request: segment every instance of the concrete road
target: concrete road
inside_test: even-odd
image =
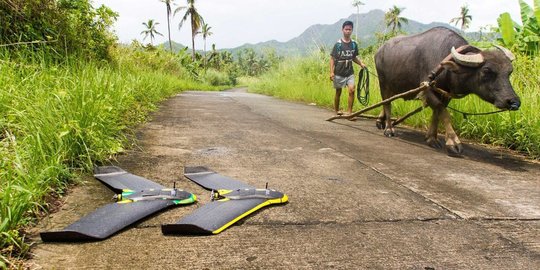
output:
[[[31,267],[47,269],[269,269],[366,269],[540,269],[540,165],[526,162],[514,157],[477,146],[466,145],[463,158],[448,157],[444,151],[430,148],[423,143],[423,133],[402,128],[397,128],[397,138],[386,138],[376,128],[373,120],[325,122],[332,113],[325,109],[235,90],[226,92],[185,92],[163,103],[151,121],[137,130],[138,147],[118,157],[117,165],[129,171],[168,186],[177,180],[177,187],[193,192],[201,200],[195,205],[175,208],[155,215],[101,242],[74,244],[44,244],[35,236],[34,258],[29,262]],[[218,235],[201,237],[163,236],[159,224],[173,223],[210,200],[209,193],[182,176],[184,165],[205,165],[222,174],[259,187],[268,186],[288,194],[290,201],[287,205],[264,208]],[[109,201],[113,193],[89,176],[68,194],[60,211],[43,220],[35,231],[60,229]]]

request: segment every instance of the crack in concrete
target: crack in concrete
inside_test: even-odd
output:
[[[530,218],[512,217],[475,217],[471,218],[467,218],[464,220],[479,221],[514,221],[529,222],[540,221],[540,218]]]
[[[464,218],[449,208],[445,206],[440,203],[438,203],[431,199],[394,180],[393,178],[387,175],[381,171],[375,168],[352,156],[342,151],[333,148],[328,144],[324,142],[309,135],[304,131],[294,129],[300,134],[305,137],[310,139],[323,145],[333,149],[337,152],[361,164],[367,168],[369,168],[389,181],[409,191],[419,197],[439,207],[444,210],[449,214],[459,219],[464,219]]]
[[[395,219],[373,220],[359,220],[348,222],[326,221],[300,222],[254,222],[244,225],[267,226],[265,225],[299,226],[305,226],[328,225],[343,225],[360,224],[383,223],[406,223],[419,222],[423,223],[426,222],[449,221],[461,221],[482,222],[489,221],[487,222],[496,221],[521,222],[531,222],[540,221],[540,219],[481,219],[483,218],[475,219],[461,219],[453,218],[447,217],[449,218],[429,218],[407,219]]]
[[[435,217],[433,218],[399,219],[390,219],[358,220],[349,222],[327,221],[299,222],[282,222],[278,221],[266,222],[255,222],[245,223],[242,221],[232,226],[246,225],[245,226],[303,226],[330,225],[343,225],[360,224],[383,223],[400,223],[423,222],[452,221],[459,220],[463,221],[480,222],[504,221],[509,222],[536,222],[540,221],[540,218],[526,218],[504,217],[498,217],[494,218],[490,217],[486,218],[479,217],[475,218],[464,218],[466,219],[448,217],[446,218]],[[161,227],[162,224],[153,224],[151,225],[143,225],[135,226],[136,229],[144,229]]]

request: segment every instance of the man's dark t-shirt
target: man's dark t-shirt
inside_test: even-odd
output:
[[[358,47],[353,45],[353,41],[346,43],[341,40],[334,45],[331,55],[334,59],[335,68],[334,69],[334,74],[338,76],[347,77],[353,74],[353,66],[352,68],[353,60],[358,54]]]

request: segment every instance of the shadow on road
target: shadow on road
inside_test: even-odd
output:
[[[465,142],[463,142],[463,152],[461,156],[456,158],[463,158],[479,162],[488,163],[503,168],[507,170],[519,172],[528,171],[527,167],[531,164],[529,162],[511,154],[502,152],[502,150],[490,149],[483,146],[476,145]],[[446,155],[445,149],[437,149],[427,146],[424,140],[424,133],[419,131],[411,130],[400,128],[399,137],[402,140],[429,148]],[[444,146],[444,136],[439,136],[440,141]]]
[[[454,158],[462,158],[478,162],[487,163],[503,168],[506,170],[520,172],[529,171],[530,162],[508,153],[503,153],[504,150],[490,149],[485,147],[464,142],[463,145],[464,150],[461,156]],[[445,149],[438,149],[430,147],[424,142],[425,132],[400,127],[396,127],[396,139],[425,149],[430,149],[443,155],[447,154]],[[375,122],[372,120],[361,119],[353,122],[344,122],[334,121],[335,124],[341,125],[380,136],[384,136],[382,130],[375,129]],[[439,139],[444,146],[444,136],[440,134]],[[361,126],[357,125],[361,122]],[[373,128],[369,126],[373,124]]]

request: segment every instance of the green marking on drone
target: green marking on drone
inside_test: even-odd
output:
[[[121,194],[123,197],[131,195],[135,193],[136,193],[136,191],[127,189],[123,189]]]
[[[181,200],[176,200],[172,201],[177,205],[182,204],[190,204],[195,202],[196,200],[196,196],[193,194],[191,194],[191,196],[189,198]]]

